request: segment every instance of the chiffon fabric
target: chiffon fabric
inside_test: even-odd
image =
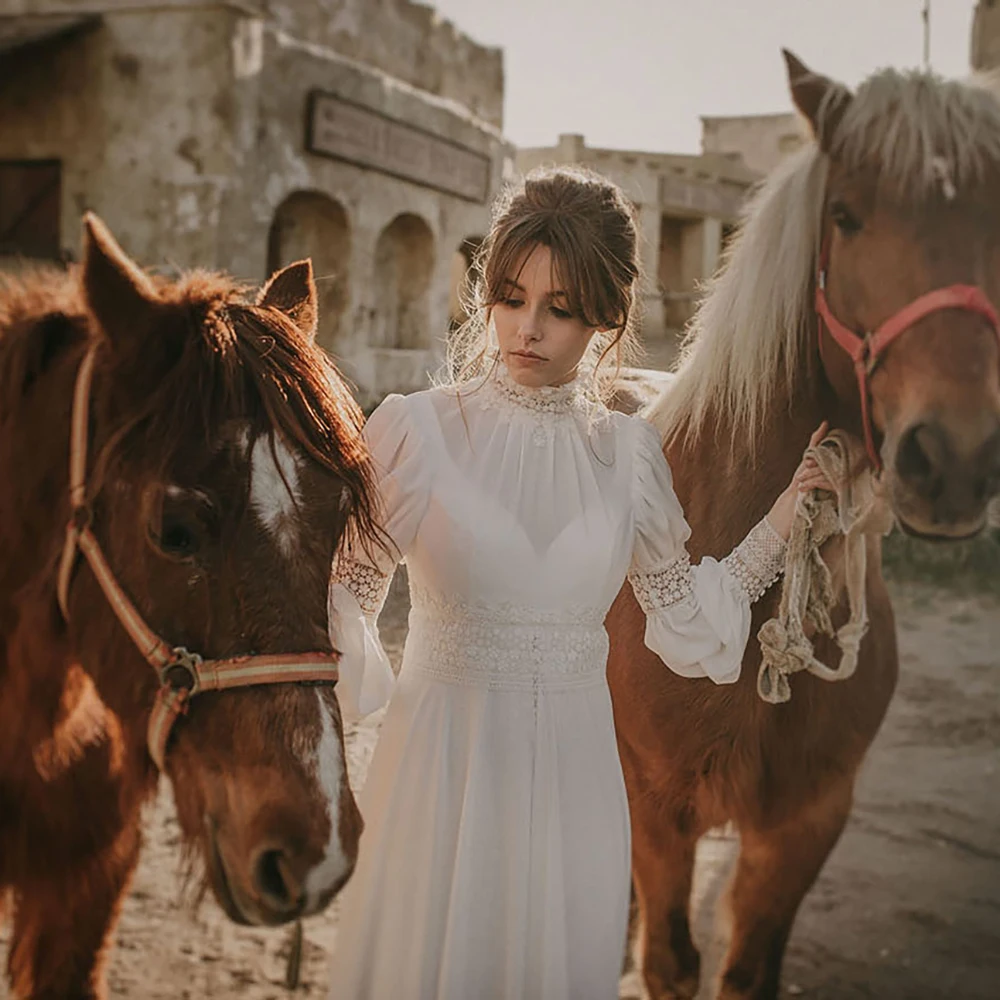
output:
[[[684,548],[689,533],[655,429],[641,419],[607,411],[590,399],[580,380],[558,388],[525,389],[502,368],[463,390],[441,388],[386,399],[370,418],[365,432],[377,466],[391,554],[344,553],[334,567],[329,600],[332,641],[343,652],[339,691],[345,714],[367,714],[390,700],[360,803],[366,823],[357,870],[343,893],[330,988],[330,1000],[608,1000],[616,995],[625,942],[630,887],[629,817],[605,672],[608,641],[602,621],[627,576],[647,616],[645,640],[669,668],[700,683],[736,681],[749,632],[750,604],[776,577],[784,545],[765,520],[730,557],[691,566]],[[395,681],[378,638],[376,623],[396,561],[407,564],[412,607],[401,672]]]

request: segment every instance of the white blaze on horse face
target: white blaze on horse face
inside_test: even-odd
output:
[[[250,502],[265,527],[274,537],[285,557],[292,554],[296,538],[297,516],[297,507],[300,500],[297,460],[280,435],[275,434],[272,447],[270,436],[262,435],[255,441],[250,458],[251,468],[251,483]]]
[[[343,783],[346,779],[346,766],[343,747],[322,696],[317,692],[322,729],[321,736],[316,751],[316,768],[330,824],[330,832],[323,859],[308,875],[305,883],[307,912],[313,912],[321,900],[336,885],[342,881],[350,866],[340,840],[340,805]]]

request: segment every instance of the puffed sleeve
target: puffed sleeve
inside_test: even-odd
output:
[[[708,677],[720,685],[737,681],[750,630],[750,607],[777,578],[783,566],[785,543],[765,518],[757,524],[735,550],[722,560],[707,557],[692,566],[685,546],[691,532],[673,488],[671,470],[662,452],[658,432],[645,421],[635,420],[639,424],[634,473],[635,532],[632,564],[628,575],[635,596],[646,616],[645,644],[675,672],[686,677]]]
[[[390,542],[388,553],[380,549],[369,555],[357,546],[345,546],[338,554],[332,570],[328,599],[328,624],[332,645],[341,652],[338,693],[344,717],[353,718],[371,713],[386,703],[394,685],[394,675],[379,638],[377,619],[385,601],[397,564],[405,557],[414,540],[429,499],[429,472],[406,397],[390,394],[369,417],[363,433],[372,455],[380,498],[382,525]]]

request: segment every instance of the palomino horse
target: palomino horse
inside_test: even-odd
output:
[[[721,557],[740,541],[788,481],[812,431],[823,419],[869,439],[886,494],[902,529],[917,535],[953,540],[978,533],[1000,482],[1000,371],[994,302],[1000,297],[1000,103],[986,90],[921,74],[877,73],[853,94],[787,56],[793,101],[811,124],[814,141],[780,167],[754,198],[724,267],[700,308],[676,381],[650,413],[664,438],[678,494],[691,523],[691,557]],[[731,687],[677,677],[644,647],[642,614],[627,586],[610,612],[610,679],[632,817],[634,877],[640,917],[640,959],[646,987],[653,998],[692,998],[698,989],[700,957],[692,941],[688,913],[696,839],[710,828],[733,822],[740,832],[740,852],[729,894],[731,938],[716,995],[727,1000],[777,997],[782,957],[798,906],[845,826],[858,767],[886,712],[898,674],[893,615],[880,572],[880,546],[872,541],[867,586],[870,623],[855,676],[834,685],[804,673],[794,675],[790,703],[767,705],[755,693],[760,654],[755,631],[776,610],[777,588],[756,606],[741,678]],[[826,663],[837,662],[837,650],[823,639],[816,650]]]
[[[347,781],[340,711],[332,686],[292,682],[334,680],[337,662],[327,634],[325,598],[332,556],[345,528],[377,543],[372,483],[355,403],[314,340],[316,293],[308,261],[278,273],[253,303],[225,277],[196,272],[175,283],[153,280],[134,266],[95,217],[87,217],[84,264],[75,274],[38,273],[0,287],[0,894],[14,902],[9,974],[17,997],[102,997],[103,955],[140,849],[139,809],[157,787],[156,758],[171,779],[185,845],[202,856],[215,895],[232,920],[274,925],[324,908],[353,870],[362,823]],[[258,681],[275,685],[222,692],[197,690]],[[75,526],[65,558],[61,555],[71,515],[71,478]],[[107,583],[87,539],[106,557]],[[71,427],[77,467],[69,478]],[[178,708],[186,713],[165,743]]]

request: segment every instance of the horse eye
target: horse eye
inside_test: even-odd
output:
[[[840,201],[836,201],[831,204],[830,212],[831,218],[834,224],[846,235],[852,235],[858,232],[862,228],[862,224],[844,203]]]
[[[209,534],[214,508],[208,498],[198,491],[169,487],[164,492],[159,525],[151,525],[149,534],[152,542],[163,554],[175,559],[186,560],[194,558],[203,550]]]

